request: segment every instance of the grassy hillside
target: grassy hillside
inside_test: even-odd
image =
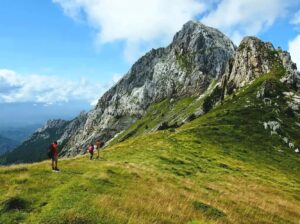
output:
[[[283,93],[289,90],[278,81],[278,76],[282,71],[278,68],[279,73],[273,72],[258,79],[235,95],[228,98],[208,113],[178,128],[154,132],[144,131],[146,126],[153,127],[158,123],[146,116],[130,127],[137,130],[125,140],[118,143],[116,141],[102,152],[102,159],[90,161],[87,156],[60,161],[61,173],[51,173],[49,161],[28,165],[22,165],[0,168],[0,223],[150,223],[187,223],[191,224],[210,223],[299,223],[300,217],[300,156],[293,151],[300,145],[300,134],[299,119],[294,112],[289,109],[289,98]],[[150,109],[148,115],[167,107],[168,115],[174,112],[187,110],[192,98],[184,98],[173,105],[182,105],[176,109],[165,101],[159,107]],[[271,103],[257,97],[258,90],[265,85]],[[264,124],[274,120],[280,124],[280,128],[274,129]],[[293,143],[294,148],[290,148],[286,142]]]

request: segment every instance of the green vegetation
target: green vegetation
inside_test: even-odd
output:
[[[224,213],[217,209],[209,205],[202,203],[203,202],[194,201],[193,204],[195,209],[199,210],[206,214],[209,218],[214,219],[212,218],[217,218],[224,217],[225,215]]]
[[[220,101],[222,97],[222,89],[218,86],[213,89],[212,93],[205,97],[203,104],[203,111],[206,113],[210,111],[216,103]]]
[[[286,112],[288,106],[282,93],[288,88],[278,81],[283,71],[281,65],[275,65],[272,72],[261,77],[239,91],[235,97],[229,96],[224,100],[223,104],[211,109],[208,113],[185,124],[178,128],[154,132],[149,131],[164,121],[171,125],[189,115],[202,105],[204,99],[184,98],[174,102],[167,99],[150,107],[146,114],[127,130],[118,136],[102,153],[102,159],[91,161],[85,156],[71,159],[66,159],[59,162],[62,173],[51,173],[49,161],[28,165],[20,165],[0,168],[0,223],[140,223],[186,223],[191,224],[216,223],[298,223],[300,219],[300,158],[281,138],[286,135],[296,146],[300,147],[300,127],[295,124],[300,118],[289,116]],[[270,130],[264,128],[263,122],[278,120],[281,126],[277,134],[271,135]],[[263,85],[272,103],[265,103],[262,99],[257,97],[257,92]],[[127,138],[120,139],[128,134]]]

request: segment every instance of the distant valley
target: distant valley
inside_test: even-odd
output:
[[[4,137],[0,135],[0,155],[11,149],[12,149],[18,145],[19,144],[18,142],[8,138]]]

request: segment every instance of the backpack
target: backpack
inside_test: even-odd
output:
[[[104,145],[105,144],[104,141],[101,141],[100,143],[100,147],[101,149]]]
[[[53,156],[53,149],[52,144],[48,147],[47,154],[48,158],[52,158]]]
[[[92,144],[90,147],[89,145],[88,151],[89,149],[89,153],[93,153],[94,149],[94,146]]]

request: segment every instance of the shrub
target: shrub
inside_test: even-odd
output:
[[[26,210],[27,207],[28,209],[28,205],[27,201],[21,198],[17,197],[13,197],[3,202],[3,210],[4,212],[8,212],[12,210]]]
[[[217,86],[210,95],[205,98],[203,104],[203,109],[204,113],[207,113],[209,111],[213,108],[214,104],[220,100],[221,100],[222,94],[222,90],[221,88]]]

